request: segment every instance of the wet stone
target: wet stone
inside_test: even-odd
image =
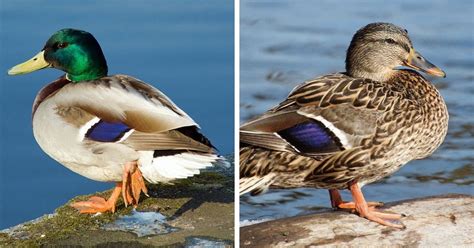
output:
[[[179,230],[173,227],[167,223],[167,217],[157,212],[139,212],[134,209],[130,215],[122,216],[119,217],[113,222],[105,224],[102,228],[109,231],[124,231],[136,233],[138,237],[161,234],[165,234]]]

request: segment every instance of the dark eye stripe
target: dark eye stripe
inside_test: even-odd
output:
[[[386,38],[388,39],[377,39],[367,40],[370,42],[382,42],[391,44],[395,44],[401,47],[406,51],[409,53],[410,52],[410,48],[407,44],[403,43],[400,43],[390,38]]]

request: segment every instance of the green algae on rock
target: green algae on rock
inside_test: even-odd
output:
[[[119,229],[107,230],[106,226],[114,222],[119,218],[130,215],[134,211],[132,206],[125,207],[123,202],[118,202],[116,214],[109,213],[90,215],[80,214],[68,205],[73,202],[89,198],[91,195],[80,196],[71,200],[63,206],[57,208],[54,214],[49,214],[32,221],[7,229],[0,231],[0,247],[37,247],[45,245],[79,245],[84,246],[111,245],[115,246],[128,245],[135,247],[150,247],[174,245],[184,246],[191,244],[206,242],[210,244],[224,244],[229,246],[233,243],[234,235],[234,184],[232,175],[233,169],[233,160],[231,168],[216,168],[211,171],[207,171],[188,179],[177,180],[172,184],[147,185],[150,197],[143,199],[135,211],[161,214],[166,217],[166,224],[174,230],[164,234],[139,236],[135,233]],[[111,191],[106,191],[99,193],[100,197],[109,195]]]

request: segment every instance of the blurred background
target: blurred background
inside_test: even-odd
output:
[[[450,115],[449,132],[443,145],[430,157],[424,160],[412,161],[392,176],[382,181],[366,186],[363,190],[367,200],[390,201],[450,193],[474,194],[474,27],[474,1],[468,1],[411,0],[393,1],[311,1],[307,0],[291,1],[264,1],[242,0],[240,14],[241,43],[240,52],[241,69],[240,76],[240,109],[241,123],[263,112],[283,100],[292,88],[306,80],[325,74],[344,71],[346,50],[354,33],[360,28],[371,22],[390,22],[407,29],[416,49],[430,61],[444,70],[447,74],[446,78],[426,77],[436,85],[447,103]],[[266,194],[252,198],[248,194],[241,197],[241,224],[308,213],[329,208],[330,204],[327,190],[303,189],[291,190],[271,190]],[[347,200],[352,199],[346,190],[342,196]]]
[[[31,126],[31,107],[38,90],[64,73],[58,70],[48,69],[21,76],[12,77],[5,74],[9,68],[30,58],[40,51],[47,39],[57,30],[68,27],[90,31],[100,43],[108,62],[109,74],[129,74],[157,87],[201,125],[203,132],[224,155],[233,153],[234,88],[233,29],[233,1],[212,0],[200,2],[190,0],[182,1],[55,1],[0,1],[0,164],[0,229],[49,213],[75,196],[111,188],[113,184],[95,182],[72,172],[47,156],[35,142]]]

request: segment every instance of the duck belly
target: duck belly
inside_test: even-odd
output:
[[[58,106],[50,99],[46,99],[37,109],[33,117],[33,131],[35,139],[44,152],[52,158],[69,169],[83,176],[96,181],[117,182],[122,180],[123,167],[126,162],[136,160],[138,157],[137,153],[133,150],[120,144],[100,143],[102,144],[83,142],[83,138],[80,132],[80,127],[77,127],[63,120],[61,116],[57,114]]]

